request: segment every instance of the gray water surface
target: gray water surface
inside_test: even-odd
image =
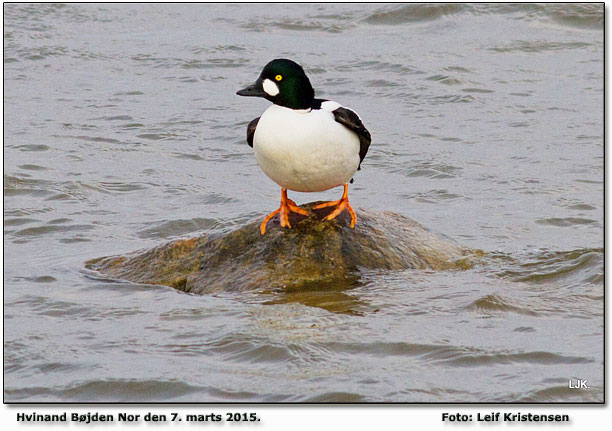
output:
[[[603,400],[603,4],[328,4],[246,5],[4,4],[4,401],[107,401],[402,402],[533,401],[579,402]],[[259,169],[245,139],[246,125],[269,105],[268,101],[236,97],[234,92],[255,80],[264,64],[276,57],[292,58],[304,66],[319,97],[334,99],[360,113],[374,141],[349,193],[353,207],[396,211],[487,255],[479,265],[466,271],[362,272],[355,287],[297,292],[246,292],[199,296],[180,293],[170,288],[107,280],[83,267],[88,259],[150,248],[176,238],[232,230],[277,208],[281,191]],[[299,203],[340,197],[341,189],[315,194],[289,194]],[[569,378],[589,379],[589,390],[568,389]]]

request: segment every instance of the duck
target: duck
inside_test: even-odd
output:
[[[315,98],[315,92],[302,66],[289,59],[274,59],[266,64],[255,83],[236,92],[239,96],[264,98],[273,103],[261,116],[249,122],[247,128],[247,144],[253,148],[256,161],[263,172],[273,181],[281,187],[281,200],[279,208],[266,216],[260,226],[260,235],[265,235],[268,222],[278,214],[281,227],[290,229],[289,214],[294,213],[309,216],[309,211],[301,208],[287,196],[287,191],[314,193],[342,186],[343,194],[339,200],[326,202],[316,205],[313,209],[332,208],[324,220],[332,220],[344,211],[348,211],[351,218],[350,227],[354,229],[357,218],[348,198],[348,185],[356,171],[360,169],[371,142],[371,135],[356,112],[331,100]]]

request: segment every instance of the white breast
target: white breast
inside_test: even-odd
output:
[[[257,162],[266,175],[283,188],[300,192],[316,192],[326,190],[347,183],[359,167],[359,138],[355,133],[335,121],[331,111],[341,106],[337,102],[324,102],[320,110],[295,110],[275,105],[267,109],[258,122],[254,137],[253,146]]]

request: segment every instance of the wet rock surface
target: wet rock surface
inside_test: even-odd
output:
[[[87,261],[87,267],[98,271],[109,277],[128,280],[137,283],[167,285],[186,292],[199,293],[261,289],[295,289],[325,286],[335,289],[354,284],[359,277],[359,269],[389,270],[416,269],[464,269],[469,267],[471,252],[449,239],[431,232],[413,220],[389,211],[357,210],[358,221],[354,230],[349,227],[350,219],[346,211],[333,221],[322,220],[331,209],[311,210],[318,202],[302,205],[313,213],[308,217],[291,213],[291,229],[281,228],[277,218],[270,221],[264,237],[259,232],[259,220],[228,233],[204,235],[196,238],[177,240],[146,251],[125,256],[113,256]]]

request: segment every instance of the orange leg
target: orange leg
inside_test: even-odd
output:
[[[279,208],[265,217],[263,221],[260,226],[260,231],[263,236],[266,231],[267,224],[275,215],[280,213],[280,219],[281,227],[287,227],[291,228],[288,216],[290,212],[298,213],[304,215],[309,215],[309,212],[303,209],[298,207],[295,202],[287,197],[287,189],[281,189],[281,203]]]
[[[350,227],[354,228],[357,219],[356,215],[354,211],[350,205],[348,199],[348,184],[344,184],[344,191],[342,196],[340,200],[327,202],[317,205],[312,209],[318,209],[330,207],[336,207],[329,215],[325,217],[325,220],[332,220],[338,216],[342,211],[346,209],[349,211],[351,218],[351,222]]]

